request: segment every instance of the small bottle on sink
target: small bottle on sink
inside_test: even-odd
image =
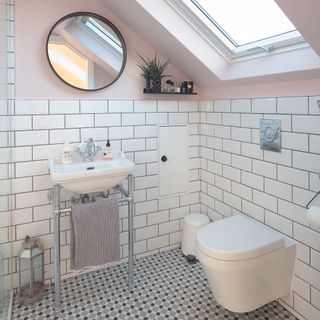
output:
[[[111,147],[110,140],[107,140],[106,146],[103,153],[103,159],[106,160],[112,160],[113,158],[112,148]]]
[[[71,148],[69,144],[70,143],[66,141],[64,144],[64,146],[62,156],[62,163],[64,164],[68,164],[72,162],[72,157]]]

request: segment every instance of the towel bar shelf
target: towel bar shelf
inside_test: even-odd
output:
[[[61,285],[60,283],[61,279],[60,262],[61,258],[60,251],[60,218],[61,214],[66,213],[72,213],[71,208],[67,208],[63,209],[60,208],[60,195],[61,187],[59,184],[55,184],[48,194],[50,201],[52,201],[52,211],[54,222],[54,318],[59,319],[61,303]],[[133,177],[130,173],[127,178],[128,182],[128,188],[127,192],[120,184],[117,187],[123,197],[117,201],[120,203],[128,203],[128,283],[130,287],[133,283],[134,267],[133,236]]]

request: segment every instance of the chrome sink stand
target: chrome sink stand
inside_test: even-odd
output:
[[[60,263],[61,259],[60,250],[60,218],[61,214],[66,213],[72,213],[71,208],[61,209],[60,206],[60,195],[61,187],[59,184],[55,184],[48,194],[49,199],[52,203],[52,211],[54,223],[54,319],[59,319],[60,314],[61,300],[61,276]],[[134,270],[134,261],[133,238],[133,177],[131,174],[127,177],[128,183],[128,190],[125,190],[121,184],[116,187],[120,192],[123,197],[117,201],[121,204],[124,203],[128,203],[128,284],[130,288],[133,282]]]

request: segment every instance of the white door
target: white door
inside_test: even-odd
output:
[[[159,167],[160,165],[159,174],[159,192],[160,196],[168,196],[168,195],[184,193],[188,191],[188,131],[187,126],[159,126]]]

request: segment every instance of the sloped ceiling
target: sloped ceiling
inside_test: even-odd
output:
[[[185,21],[172,9],[165,0],[101,0],[102,3],[136,32],[153,46],[163,55],[169,58],[174,65],[201,87],[206,88],[220,87],[238,84],[242,85],[275,81],[298,80],[320,78],[320,42],[317,32],[319,25],[317,14],[320,8],[320,0],[276,0],[280,7],[285,12],[301,33],[309,42],[312,48],[305,48],[289,52],[261,57],[250,60],[229,63],[221,57],[213,47],[209,44]]]

